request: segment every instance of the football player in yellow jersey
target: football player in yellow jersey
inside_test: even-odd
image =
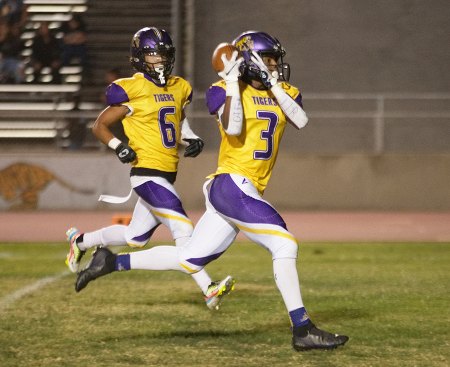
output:
[[[219,152],[218,167],[205,183],[206,211],[197,224],[187,245],[182,248],[160,246],[138,253],[150,259],[159,259],[147,263],[147,268],[152,270],[169,269],[178,270],[192,274],[202,269],[211,261],[221,256],[231,245],[239,231],[243,232],[249,239],[267,249],[272,255],[275,281],[285,303],[292,324],[292,345],[296,351],[315,349],[332,349],[345,344],[349,337],[326,332],[316,327],[307,314],[302,300],[296,265],[298,245],[294,235],[289,232],[283,219],[273,206],[261,197],[268,183],[277,157],[280,141],[287,123],[301,130],[309,121],[303,109],[300,91],[288,83],[290,69],[288,64],[284,63],[285,50],[277,39],[264,32],[248,31],[237,37],[232,43],[240,50],[241,58],[235,51],[229,60],[223,54],[224,70],[218,74],[223,79],[212,85],[207,92],[206,99],[209,112],[216,116],[222,139]],[[118,269],[107,264],[125,262],[131,254],[115,255],[111,253],[103,257],[99,257],[94,266],[78,276],[77,283],[82,286],[97,277]]]
[[[71,247],[66,262],[72,272],[76,272],[83,255],[88,248],[127,245],[134,247],[144,247],[158,226],[162,223],[169,228],[177,246],[184,246],[192,234],[193,226],[185,211],[173,185],[177,174],[179,143],[186,144],[184,157],[195,157],[202,152],[203,142],[190,128],[184,110],[185,106],[192,101],[192,89],[189,83],[181,77],[171,75],[175,59],[175,50],[170,35],[165,30],[152,27],[140,29],[134,36],[131,43],[131,64],[138,72],[131,77],[116,80],[107,87],[106,96],[108,107],[100,113],[93,127],[93,133],[102,142],[114,150],[121,162],[131,164],[130,180],[134,192],[139,196],[129,225],[114,225],[87,233],[81,233],[75,228],[71,228],[66,232]],[[192,276],[202,290],[208,307],[217,310],[222,297],[232,290],[234,280],[229,276],[220,282],[213,282],[205,270]],[[128,144],[114,136],[110,127],[121,119]],[[138,257],[127,264],[120,263],[121,268],[140,269],[142,263]]]

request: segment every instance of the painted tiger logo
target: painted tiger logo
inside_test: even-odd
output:
[[[20,210],[32,210],[37,209],[38,204],[39,194],[52,182],[56,182],[73,192],[84,194],[93,194],[94,190],[78,188],[61,179],[46,169],[38,165],[19,162],[10,165],[0,171],[0,195],[8,202],[12,203],[9,209]]]

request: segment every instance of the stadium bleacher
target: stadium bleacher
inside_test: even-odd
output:
[[[57,31],[63,23],[71,19],[73,13],[83,13],[87,11],[87,0],[25,0],[28,15],[25,29],[22,33],[21,37],[25,44],[25,48],[21,53],[27,66],[31,52],[31,47],[36,31],[39,27],[41,22],[49,22],[49,26],[50,30]],[[78,65],[72,65],[68,66],[64,66],[60,69],[61,79],[63,83],[81,83],[82,68]],[[43,74],[39,81],[42,83],[51,82],[52,80],[49,74],[49,68],[43,68]],[[29,66],[25,68],[26,82],[35,82],[33,79],[33,68]],[[58,31],[55,38],[62,39],[62,34]]]
[[[25,83],[20,85],[0,84],[0,141],[11,147],[32,143],[37,144],[42,143],[42,147],[63,148],[68,146],[68,142],[60,137],[68,135],[68,120],[75,119],[85,120],[88,128],[103,106],[101,99],[105,86],[105,73],[114,67],[123,71],[124,75],[129,75],[132,71],[129,65],[128,55],[123,52],[128,49],[131,35],[139,28],[151,24],[170,29],[171,14],[172,8],[170,2],[159,0],[153,2],[152,16],[148,17],[148,2],[140,0],[133,3],[133,7],[128,8],[123,6],[123,1],[111,0],[98,0],[94,2],[85,0],[25,0],[28,14],[27,21],[21,36],[25,46],[22,55],[25,65]],[[49,27],[60,40],[63,35],[58,31],[62,24],[70,19],[73,13],[80,13],[86,21],[88,29],[88,44],[89,72],[76,62],[60,68],[61,84],[53,84],[50,68],[43,68],[38,81],[34,79],[34,71],[29,63],[33,38],[42,21],[49,22]],[[85,146],[101,148],[101,144],[92,141]],[[116,22],[118,11],[121,15],[120,22]]]
[[[73,13],[84,13],[88,9],[86,0],[25,0],[24,2],[27,7],[27,21],[21,36],[25,47],[22,53],[25,66],[25,84],[0,85],[0,140],[9,146],[41,142],[45,146],[55,147],[59,148],[69,144],[60,138],[67,134],[70,119],[80,116],[87,117],[96,115],[101,105],[85,102],[76,103],[73,96],[79,96],[81,92],[83,68],[75,62],[73,65],[64,66],[60,68],[61,84],[52,84],[52,77],[50,73],[50,68],[43,68],[39,80],[34,80],[34,70],[29,63],[33,38],[42,21],[49,22],[49,28],[56,32],[64,22],[70,19]],[[56,33],[57,38],[62,39],[62,33]],[[49,141],[56,144],[49,144]]]

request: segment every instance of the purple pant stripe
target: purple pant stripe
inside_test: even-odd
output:
[[[158,224],[147,232],[143,234],[132,238],[132,240],[139,242],[141,242],[148,241],[151,237],[160,224],[160,223]]]
[[[177,212],[187,217],[187,215],[183,208],[182,204],[179,198],[169,190],[162,186],[155,183],[156,182],[148,181],[134,189],[136,193],[150,205],[156,208],[160,208],[169,209]]]
[[[220,253],[215,254],[200,258],[192,258],[185,260],[192,264],[199,266],[204,266],[221,256],[224,253],[222,252]]]
[[[271,224],[280,226],[287,230],[286,224],[280,215],[273,207],[262,201],[256,199],[247,195],[234,183],[229,174],[222,174],[215,177],[211,186],[209,194],[210,201],[217,211],[227,216],[246,223],[265,224]]]

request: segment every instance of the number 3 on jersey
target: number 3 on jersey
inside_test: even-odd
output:
[[[258,159],[265,160],[269,159],[272,155],[273,150],[274,134],[276,127],[278,123],[278,116],[276,113],[269,111],[257,111],[257,118],[261,120],[268,120],[268,126],[267,130],[261,130],[261,139],[266,140],[267,144],[267,150],[255,150],[253,155],[254,159]]]
[[[158,116],[158,121],[159,127],[161,134],[164,147],[169,148],[174,148],[176,145],[176,134],[175,127],[173,123],[167,120],[167,115],[175,115],[175,107],[171,106],[166,107],[162,107],[159,111]]]

